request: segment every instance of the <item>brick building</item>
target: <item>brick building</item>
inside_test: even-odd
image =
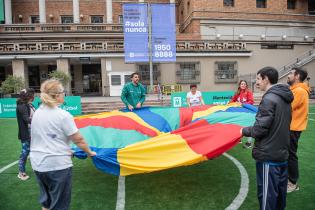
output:
[[[177,63],[154,63],[154,84],[181,84],[184,91],[188,90],[189,85],[193,83],[198,84],[200,89],[204,91],[232,90],[236,88],[238,79],[243,78],[253,82],[254,73],[259,69],[267,65],[278,68],[283,81],[291,66],[302,66],[309,71],[311,79],[311,86],[315,86],[315,52],[314,48],[315,32],[315,2],[310,0],[151,0],[150,3],[175,3],[176,7],[177,35]],[[54,70],[63,71],[72,75],[71,89],[75,94],[86,95],[119,95],[121,88],[132,72],[140,72],[143,83],[149,85],[149,63],[141,63],[125,64],[124,59],[123,42],[122,7],[123,3],[149,2],[137,0],[0,0],[0,83],[10,74],[22,76],[28,86],[38,89],[41,82],[48,78],[48,73]]]

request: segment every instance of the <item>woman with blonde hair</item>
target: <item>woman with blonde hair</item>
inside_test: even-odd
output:
[[[30,150],[30,158],[32,167],[36,175],[40,190],[40,196],[39,200],[43,210],[48,209],[70,209],[72,178],[72,153],[70,145],[71,141],[84,151],[90,156],[94,156],[97,154],[91,150],[86,142],[79,132],[70,113],[58,107],[60,105],[64,103],[64,89],[60,81],[52,79],[44,82],[41,86],[41,92],[40,96],[42,103],[39,108],[35,111],[32,121],[31,128],[31,134],[32,138]]]

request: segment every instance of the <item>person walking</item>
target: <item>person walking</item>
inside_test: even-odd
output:
[[[290,127],[290,148],[289,152],[288,173],[288,178],[289,180],[287,188],[288,193],[299,190],[298,182],[299,174],[298,159],[297,152],[298,146],[298,142],[302,132],[306,129],[308,120],[309,104],[309,98],[310,90],[306,83],[304,82],[308,75],[307,71],[303,69],[299,68],[293,68],[290,72],[288,76],[287,82],[290,86],[291,91],[293,92],[294,98],[292,105],[292,119]]]
[[[252,151],[252,155],[256,162],[257,192],[259,202],[261,210],[283,210],[286,206],[286,198],[288,178],[287,174],[288,164],[290,133],[291,111],[291,103],[293,100],[293,95],[288,86],[281,84],[277,84],[278,78],[278,74],[277,70],[271,67],[265,67],[257,72],[256,86],[261,90],[265,92],[259,105],[254,125],[241,129],[241,134],[247,137],[253,137],[255,140],[254,146]]]
[[[58,80],[51,79],[45,81],[41,86],[40,90],[41,90],[40,98],[42,103],[38,109],[34,113],[31,126],[31,134],[32,138],[30,150],[30,158],[32,167],[35,173],[40,190],[40,196],[39,201],[41,204],[43,210],[51,209],[66,210],[70,208],[72,180],[72,168],[73,164],[71,159],[72,153],[70,145],[71,141],[90,156],[94,156],[97,154],[90,149],[88,145],[78,130],[70,113],[58,107],[60,105],[64,103],[65,92],[63,86]]]
[[[137,73],[132,73],[130,77],[132,81],[124,85],[121,95],[121,99],[124,104],[125,104],[126,108],[130,110],[131,111],[136,108],[141,108],[145,100],[145,94],[146,92],[144,87],[139,81],[139,74]]]
[[[31,88],[27,88],[20,91],[19,97],[17,101],[16,115],[18,126],[18,137],[21,142],[22,147],[20,156],[18,164],[19,166],[19,172],[17,176],[20,180],[24,181],[30,178],[26,173],[25,167],[30,150],[31,133],[30,131],[31,127],[31,123],[32,117],[35,111],[35,109],[32,103],[34,99],[34,95],[35,91]]]

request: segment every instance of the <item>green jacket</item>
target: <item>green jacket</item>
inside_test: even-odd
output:
[[[144,87],[140,82],[136,87],[132,82],[128,82],[130,83],[125,84],[122,91],[121,95],[121,99],[128,109],[128,104],[129,104],[135,108],[139,101],[142,105],[145,100],[145,92],[146,92]]]

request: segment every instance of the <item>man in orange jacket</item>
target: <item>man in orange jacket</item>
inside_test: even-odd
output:
[[[298,141],[302,132],[306,129],[307,125],[309,108],[309,97],[310,91],[308,86],[304,82],[308,75],[307,71],[300,68],[293,68],[289,73],[287,82],[290,86],[290,88],[294,96],[294,99],[291,105],[292,109],[292,120],[290,126],[290,144],[288,166],[288,178],[289,180],[287,188],[287,192],[289,193],[300,189],[297,183],[299,176],[298,159],[297,155]]]

